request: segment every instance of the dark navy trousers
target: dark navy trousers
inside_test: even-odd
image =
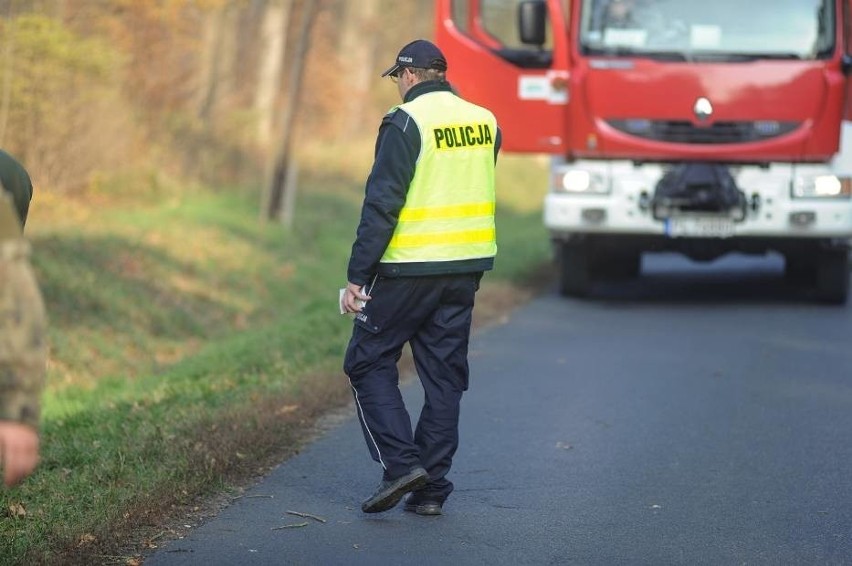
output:
[[[392,278],[378,277],[368,292],[372,298],[355,318],[353,333],[346,352],[344,370],[349,377],[365,439],[373,459],[383,466],[385,479],[395,479],[421,464],[429,474],[431,480],[424,491],[442,501],[452,492],[453,484],[446,478],[459,442],[458,427],[461,396],[468,387],[469,371],[467,356],[474,298],[482,273]],[[410,344],[417,372],[424,389],[424,403],[414,431],[399,389],[399,374],[397,365],[406,342]]]

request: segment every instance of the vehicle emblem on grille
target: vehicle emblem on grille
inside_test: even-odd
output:
[[[701,97],[697,99],[693,109],[695,115],[699,121],[704,121],[711,117],[713,113],[713,107],[711,103],[706,97]]]

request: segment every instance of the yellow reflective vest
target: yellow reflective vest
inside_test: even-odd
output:
[[[381,259],[382,263],[430,262],[454,261],[494,257],[496,253],[495,210],[495,144],[497,133],[496,119],[490,111],[466,101],[447,91],[437,91],[424,94],[400,106],[415,122],[421,135],[421,152],[393,236]]]

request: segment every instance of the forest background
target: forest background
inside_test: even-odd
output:
[[[0,0],[2,43],[0,47],[0,144],[27,164],[37,186],[68,195],[105,186],[158,183],[188,179],[210,184],[257,184],[268,179],[271,161],[291,142],[294,127],[307,134],[307,143],[334,140],[341,152],[375,128],[376,112],[397,102],[395,89],[375,89],[376,70],[391,62],[398,48],[412,37],[431,37],[432,1],[359,0]]]
[[[185,532],[251,480],[264,474],[310,439],[317,419],[352,398],[339,366],[352,324],[336,312],[337,287],[342,286],[379,120],[399,97],[393,84],[378,77],[408,40],[431,37],[435,8],[429,0],[0,0],[0,147],[19,158],[31,173],[35,188],[27,230],[50,321],[50,356],[42,419],[42,461],[36,473],[17,489],[0,491],[0,564],[140,564],[149,550]],[[503,155],[498,164],[498,268],[484,280],[475,315],[478,325],[494,321],[537,289],[550,255],[539,207],[548,181],[544,160]]]

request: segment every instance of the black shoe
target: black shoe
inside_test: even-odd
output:
[[[392,480],[383,480],[374,494],[362,504],[362,511],[366,513],[376,513],[386,511],[396,506],[406,493],[422,488],[428,481],[429,477],[427,472],[421,467],[417,467],[407,474],[399,478]]]
[[[404,510],[408,512],[412,512],[421,515],[428,515],[433,516],[442,514],[442,508],[443,502],[435,499],[431,499],[426,495],[412,493],[407,496],[405,501]]]

